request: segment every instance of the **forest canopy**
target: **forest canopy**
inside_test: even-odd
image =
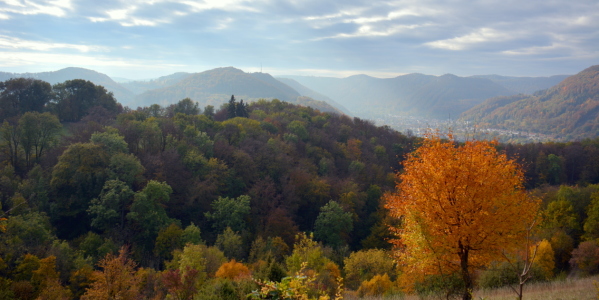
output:
[[[199,107],[192,98],[164,107],[157,104],[133,109],[121,106],[103,87],[78,79],[51,86],[36,80],[13,79],[1,83],[0,172],[0,294],[9,298],[33,299],[46,294],[63,299],[90,297],[106,291],[102,286],[109,270],[119,271],[127,285],[113,293],[145,298],[214,299],[239,299],[259,288],[251,278],[262,280],[275,290],[299,283],[311,296],[339,293],[341,278],[346,277],[348,288],[365,295],[399,292],[396,282],[402,278],[388,240],[394,238],[388,226],[403,226],[401,221],[389,214],[382,195],[395,189],[395,177],[409,168],[399,163],[427,141],[363,120],[276,100],[247,102],[234,98],[220,107]],[[594,275],[599,269],[581,263],[596,248],[599,189],[599,139],[568,143],[498,144],[488,145],[522,168],[522,187],[542,199],[541,210],[543,217],[536,237],[544,246],[543,281],[560,272],[579,271]],[[414,291],[431,291],[435,277],[424,274]]]

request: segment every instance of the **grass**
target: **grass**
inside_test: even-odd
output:
[[[593,276],[584,278],[568,279],[557,281],[532,283],[524,286],[523,299],[532,300],[575,300],[598,299],[598,290],[595,283],[599,281],[599,276]],[[516,298],[516,293],[508,286],[503,288],[488,290],[475,291],[475,299],[512,300]]]
[[[599,295],[599,276],[559,280],[548,282],[540,282],[527,284],[524,288],[523,299],[528,300],[581,300],[598,299]],[[509,287],[484,290],[475,290],[473,299],[498,300],[512,300],[516,299],[516,293]],[[412,300],[423,299],[415,295],[396,296],[384,297],[371,297],[359,298],[355,295],[347,294],[345,299],[350,300],[362,299],[367,300]],[[431,300],[436,298],[425,298]]]

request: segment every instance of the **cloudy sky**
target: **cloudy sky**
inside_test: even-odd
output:
[[[136,79],[152,78],[180,71],[198,72],[217,67],[233,66],[248,72],[264,71],[273,74],[292,74],[342,77],[360,73],[380,77],[390,77],[413,72],[436,75],[451,73],[462,76],[481,74],[495,74],[517,76],[543,76],[576,73],[599,62],[599,0],[393,0],[385,1],[341,0],[337,1],[317,0],[148,0],[0,0],[0,72],[32,72],[49,71],[71,66],[93,69],[112,76]]]

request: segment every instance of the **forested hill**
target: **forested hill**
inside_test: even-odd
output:
[[[231,67],[225,67],[189,75],[165,87],[158,89],[149,90],[137,96],[135,101],[136,105],[144,106],[156,103],[163,105],[171,104],[183,98],[191,98],[202,106],[208,105],[219,106],[228,100],[231,94],[236,94],[238,99],[243,99],[247,102],[259,99],[276,99],[310,106],[323,111],[342,112],[326,102],[315,99],[298,98],[302,95],[289,86],[277,80],[267,73],[246,73],[241,70]]]
[[[599,132],[599,65],[590,67],[575,75],[567,78],[557,85],[549,89],[538,92],[533,95],[521,95],[510,97],[502,97],[489,99],[480,105],[464,113],[462,119],[477,122],[490,127],[520,131],[542,133],[569,140],[588,138],[595,138]]]
[[[460,77],[449,74],[437,76],[418,74],[409,74],[391,78],[377,78],[364,75],[359,75],[341,78],[302,76],[281,76],[293,79],[307,87],[331,98],[345,107],[353,114],[371,117],[390,114],[447,119],[448,115],[455,116],[491,97],[503,95],[510,95],[515,93],[492,81],[484,78]]]
[[[203,100],[203,104],[219,105],[227,101],[231,94],[236,94],[238,99],[259,98],[265,98],[270,97],[279,99],[285,101],[292,101],[301,95],[294,90],[280,82],[274,82],[275,80],[267,74],[255,76],[238,69],[230,67],[213,69],[199,73],[194,73],[174,84],[163,88],[147,91],[137,96],[136,102],[140,105],[149,105],[154,103],[158,103],[162,105],[172,103],[171,99],[182,99],[188,97],[197,101]]]

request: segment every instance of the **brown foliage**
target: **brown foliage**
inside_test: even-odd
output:
[[[131,299],[137,299],[139,295],[139,285],[140,279],[136,276],[135,271],[136,264],[132,260],[127,257],[127,249],[124,247],[119,250],[119,255],[108,254],[105,258],[101,260],[98,265],[103,271],[95,271],[92,276],[94,280],[91,286],[81,298],[82,300],[103,299],[107,300],[112,299],[120,299],[124,300]]]

